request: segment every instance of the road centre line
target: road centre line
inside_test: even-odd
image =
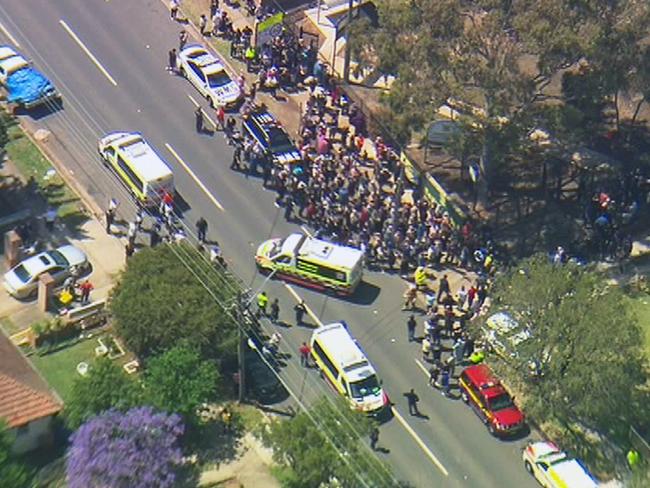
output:
[[[445,476],[448,476],[449,474],[447,470],[444,466],[439,460],[427,446],[407,422],[399,413],[395,407],[391,407],[391,410],[394,416],[415,441],[425,454],[438,468]]]
[[[308,314],[316,323],[320,328],[324,325],[323,323],[305,302],[305,308]],[[298,303],[304,303],[304,301],[290,285],[286,283],[283,283],[284,285],[290,293],[295,298]]]
[[[217,123],[211,119],[209,115],[207,114],[203,108],[201,108],[201,111],[204,117],[209,121],[212,126],[216,128],[217,127]],[[194,105],[196,107],[200,107],[200,105],[191,95],[187,94],[186,93],[187,96]]]
[[[429,374],[429,373],[427,369],[423,363],[416,358],[414,358],[414,359],[416,363],[419,367],[427,376],[428,378]]]
[[[432,462],[445,476],[449,475],[448,471],[440,461],[426,445],[423,441],[396,409],[395,407],[391,407],[391,411],[395,417],[407,432],[415,441],[425,454]],[[291,293],[298,303],[302,302],[302,300],[295,290],[288,283],[283,283],[287,290]],[[305,303],[305,305],[307,312],[312,319],[317,323],[319,327],[324,326],[322,322],[313,312]],[[421,368],[428,374],[426,369],[416,358],[416,361]]]
[[[59,21],[60,25],[64,28],[73,39],[86,54],[96,66],[113,85],[117,87],[117,83],[114,79],[85,45],[77,35],[67,24],[64,20],[60,19]]]
[[[165,146],[168,150],[176,159],[195,182],[202,190],[206,195],[214,204],[217,207],[222,211],[226,211],[220,203],[209,191],[203,183],[195,174],[185,162],[171,146],[167,143],[165,143]]]
[[[21,47],[19,43],[18,42],[2,23],[0,23],[0,30],[10,41],[12,43],[17,47],[19,48]]]

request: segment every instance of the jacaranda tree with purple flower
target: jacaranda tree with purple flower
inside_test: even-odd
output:
[[[128,488],[162,488],[175,486],[181,465],[182,453],[178,442],[185,429],[179,416],[156,412],[150,407],[138,407],[125,412],[110,410],[87,421],[71,436],[71,446],[68,452],[66,470],[68,484],[70,488]]]

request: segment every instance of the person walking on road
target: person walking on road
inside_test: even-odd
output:
[[[303,325],[304,323],[303,319],[306,312],[306,306],[303,300],[301,302],[294,306],[295,315],[296,321],[296,325],[299,326]]]
[[[405,301],[403,306],[403,310],[409,310],[414,308],[416,303],[417,295],[417,289],[415,285],[409,285],[403,296]]]
[[[379,438],[379,431],[377,427],[373,426],[371,431],[370,434],[370,445],[372,450],[375,451],[377,450],[377,445]]]
[[[197,230],[197,236],[200,243],[205,243],[206,241],[207,232],[208,226],[208,222],[202,217],[200,217],[197,221],[195,225]]]
[[[309,366],[309,359],[311,351],[311,349],[309,345],[305,342],[303,342],[299,349],[301,366],[308,368]]]
[[[203,112],[200,106],[198,107],[197,107],[194,113],[195,115],[195,125],[197,133],[203,133],[204,128],[203,117]]]
[[[279,301],[276,297],[271,304],[270,309],[270,319],[275,325],[279,319],[280,308],[279,305]]]
[[[188,35],[187,31],[183,30],[182,29],[179,35],[179,49],[181,50],[184,48],[188,41]]]
[[[440,374],[440,370],[439,365],[436,363],[429,368],[429,385],[434,388],[437,387],[438,383],[438,379]]]
[[[409,414],[413,416],[419,416],[420,414],[419,410],[417,405],[419,401],[419,397],[418,396],[412,387],[409,392],[403,394],[407,399],[409,411]]]
[[[268,303],[268,297],[264,291],[262,291],[257,297],[257,302],[259,311],[262,316],[266,316],[267,314],[266,308]]]
[[[174,74],[176,73],[177,57],[177,52],[175,48],[172,48],[168,53],[168,62],[167,69],[170,73]]]
[[[443,392],[441,392],[443,396],[448,397],[450,392],[450,374],[448,369],[444,367],[441,374],[440,383],[442,391]]]
[[[216,118],[218,123],[222,130],[225,130],[225,110],[223,106],[224,105],[219,105],[216,111]]]
[[[412,343],[415,339],[416,321],[414,314],[411,314],[407,322],[408,337],[408,341]]]

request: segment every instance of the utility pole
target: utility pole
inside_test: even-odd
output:
[[[238,327],[238,374],[239,380],[238,399],[239,403],[243,402],[245,398],[245,385],[246,381],[245,368],[245,357],[247,341],[247,334],[244,333],[244,328],[247,322],[245,316],[246,304],[241,292],[238,292],[237,296],[236,311],[236,320],[239,322]]]
[[[353,6],[353,0],[349,0],[347,16],[346,35],[346,39],[344,59],[343,76],[345,83],[349,83],[350,66],[351,56],[350,42],[351,40],[351,33]]]

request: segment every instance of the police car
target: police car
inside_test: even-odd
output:
[[[281,124],[264,108],[258,107],[250,113],[244,122],[244,129],[260,148],[271,155],[273,162],[280,164],[291,164],[301,162],[301,157],[300,153]]]
[[[232,80],[226,71],[223,63],[216,57],[207,51],[203,46],[194,44],[186,47],[178,55],[178,63],[181,74],[189,80],[208,101],[212,107],[223,106],[230,108],[234,106],[240,101],[242,94],[239,85]]]

